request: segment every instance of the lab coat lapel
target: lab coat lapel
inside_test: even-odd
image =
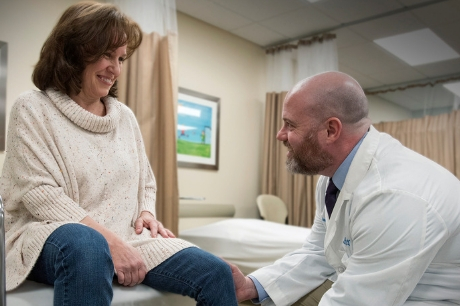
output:
[[[331,216],[327,221],[327,227],[325,237],[325,253],[329,263],[334,267],[340,265],[343,254],[339,251],[343,237],[343,230],[349,225],[345,223],[348,203],[355,189],[363,179],[370,167],[378,145],[380,137],[380,133],[372,126],[371,126],[367,136],[366,136],[356,154],[351,164],[343,186],[340,193]],[[327,184],[325,179],[323,185]]]

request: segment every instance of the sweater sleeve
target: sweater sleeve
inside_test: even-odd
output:
[[[47,123],[50,119],[47,110],[47,103],[40,92],[35,91],[21,95],[11,110],[8,134],[7,153],[0,185],[1,191],[9,210],[19,209],[23,205],[36,219],[44,221],[64,221],[77,222],[83,219],[87,214],[85,210],[79,206],[71,189],[69,179],[64,176],[64,163],[59,163],[63,158],[56,147],[52,133],[48,129]]]
[[[135,219],[137,218],[139,214],[143,211],[147,211],[156,217],[156,195],[157,187],[155,177],[148,158],[139,125],[135,116],[131,109],[124,105],[123,106],[125,112],[130,119],[131,125],[136,141],[137,151],[139,159],[140,176],[139,181],[139,190],[138,209],[138,213]]]
[[[156,217],[155,205],[156,201],[156,188],[157,190],[155,178],[146,155],[144,152],[146,166],[145,177],[145,184],[144,195],[145,193],[144,199],[140,203],[139,212],[148,211]]]
[[[42,220],[65,221],[79,222],[88,214],[65,194],[61,188],[48,185],[43,185],[35,188],[26,193],[23,197],[23,203],[32,214],[38,219]]]

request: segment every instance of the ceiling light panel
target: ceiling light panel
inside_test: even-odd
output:
[[[444,84],[443,86],[451,92],[457,96],[460,97],[460,82],[456,82],[452,83]]]
[[[460,57],[460,55],[429,29],[424,29],[415,31],[375,40],[373,41],[377,44],[402,60],[412,66],[427,64],[440,61],[458,58]]]

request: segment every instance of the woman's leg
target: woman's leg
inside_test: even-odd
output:
[[[166,291],[189,296],[195,299],[198,306],[234,306],[238,305],[231,271],[229,265],[219,258],[196,247],[191,247],[180,251],[147,273],[143,283],[155,289]]]
[[[54,306],[109,306],[113,297],[112,284],[114,272],[114,268],[107,242],[101,234],[89,227],[79,224],[66,224],[58,228],[49,236],[37,261],[28,279],[42,283],[54,285]]]

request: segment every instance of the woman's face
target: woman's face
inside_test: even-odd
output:
[[[88,64],[83,72],[81,92],[77,95],[87,103],[95,102],[108,95],[110,89],[120,74],[123,62],[126,57],[127,47],[124,45],[112,51],[107,51],[97,62]]]

